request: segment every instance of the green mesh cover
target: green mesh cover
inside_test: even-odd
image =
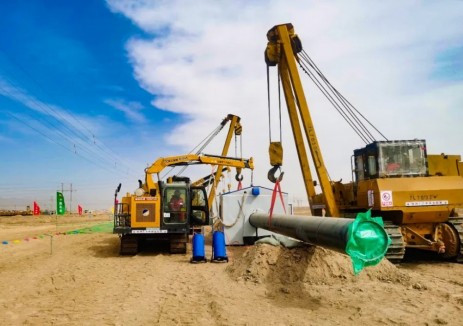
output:
[[[98,233],[112,233],[113,226],[113,222],[107,222],[105,223],[104,223],[85,228],[75,230],[67,231],[66,234],[79,234]]]
[[[354,274],[357,275],[364,267],[377,265],[384,257],[391,242],[391,240],[384,229],[384,225],[381,217],[371,217],[371,212],[370,210],[364,213],[359,213],[353,223],[349,224],[347,245],[345,251],[352,259]]]

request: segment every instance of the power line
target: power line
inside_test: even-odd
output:
[[[97,140],[94,133],[84,124],[74,115],[70,112],[65,111],[61,112],[48,104],[37,100],[33,97],[27,94],[18,87],[6,75],[5,78],[10,81],[10,85],[20,94],[23,96],[35,106],[35,110],[37,110],[46,116],[52,117],[55,119],[37,118],[34,120],[45,120],[45,123],[51,125],[70,142],[73,144],[77,151],[76,144],[82,149],[91,155],[95,155],[101,158],[105,161],[108,161],[108,158],[103,156],[104,153],[113,159],[115,166],[119,162],[121,166],[125,166],[128,172],[131,170],[131,166],[125,163],[118,155],[101,141]],[[35,83],[44,93],[48,93],[31,75],[31,74],[14,60],[6,53],[0,49],[0,50],[9,61],[16,66],[27,75],[29,79]],[[14,98],[26,105],[4,86],[2,88]],[[72,118],[77,124],[80,127],[87,131],[88,135],[84,134],[82,130],[76,127],[76,124],[71,122],[68,117]],[[87,142],[95,146],[97,149],[93,148],[93,146],[88,146]],[[56,125],[56,121],[63,123]],[[67,118],[64,112],[65,112],[68,116]]]
[[[108,158],[104,156],[102,152],[88,145],[83,137],[78,135],[75,131],[65,124],[63,124],[66,129],[62,129],[60,124],[56,125],[56,120],[33,116],[29,114],[30,119],[22,119],[17,116],[10,113],[11,112],[5,112],[10,116],[14,118],[54,143],[98,166],[108,171],[108,166],[112,166],[112,163],[108,165]],[[26,94],[18,87],[11,83],[9,89],[0,83],[0,89],[2,89],[4,93],[8,94],[13,98],[25,105],[18,97],[18,95],[12,92],[11,88],[13,88],[16,92],[25,96],[29,105],[35,107],[34,110],[44,114],[43,111],[37,110],[37,108],[42,110],[48,106],[44,103],[39,101],[32,97]],[[59,141],[42,131],[32,125],[32,124],[26,121],[36,121],[41,126],[45,127],[44,130],[50,131],[50,130],[69,142],[73,149],[71,149]],[[91,159],[88,158],[78,152],[79,149],[86,153]],[[55,117],[46,110],[44,110],[48,115],[48,117]],[[117,170],[117,162],[116,160],[114,168]],[[127,173],[131,168],[127,166]],[[50,128],[46,128],[47,124]],[[122,167],[125,164],[121,164]]]

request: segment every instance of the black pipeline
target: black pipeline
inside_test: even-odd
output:
[[[300,240],[307,243],[331,249],[340,252],[348,254],[352,259],[354,267],[354,271],[356,274],[365,266],[370,266],[375,265],[381,261],[385,254],[390,243],[390,239],[384,229],[381,218],[371,218],[370,211],[363,213],[359,213],[355,219],[332,217],[303,216],[291,215],[275,214],[270,218],[269,214],[257,212],[250,215],[249,221],[252,226],[264,229]]]

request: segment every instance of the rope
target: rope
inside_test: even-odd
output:
[[[362,128],[364,132],[363,134],[366,138],[370,138],[370,142],[375,140],[374,136],[371,133],[366,127],[360,120],[359,118],[352,110],[347,104],[345,99],[332,85],[318,68],[315,64],[306,53],[304,53],[307,58],[306,61],[310,67],[312,67],[318,75],[324,82],[327,87],[331,90],[332,94],[346,110],[349,114],[356,122],[358,127]],[[347,115],[347,113],[343,111],[343,114]],[[312,76],[316,79],[315,75]]]
[[[327,99],[344,119],[365,143],[369,143],[368,137],[363,133],[362,132],[347,115],[343,110],[341,107],[333,98],[320,82],[315,77],[310,71],[302,65],[301,66],[302,70],[305,72],[314,83],[317,87]]]
[[[269,214],[268,225],[271,226],[271,222],[277,193],[279,193],[279,196],[285,213],[286,215],[286,210],[282,193],[280,183],[281,182],[277,179],[272,193],[271,204]]]
[[[388,140],[386,136],[385,136],[362,114],[334,87],[331,84],[326,78],[320,70],[307,54],[304,50],[302,52],[308,59],[312,64],[317,73],[319,74],[322,79],[326,81],[326,82],[332,89],[335,93],[339,95],[342,99],[345,104],[346,102],[348,106],[357,112],[357,114],[361,117],[376,131],[386,140]]]
[[[366,125],[359,119],[361,118],[374,130],[382,137],[386,140],[388,140],[374,125],[351,104],[329,81],[305,51],[303,50],[298,60],[301,68],[309,77],[338,112],[349,125],[359,136],[365,143],[372,142],[376,140],[375,138]],[[321,80],[317,79],[317,74]],[[315,72],[314,74],[311,69]]]
[[[279,110],[279,118],[280,136],[280,142],[282,142],[282,127],[281,110],[281,85],[280,74],[278,74],[278,92]]]
[[[270,82],[269,71],[269,67],[270,66],[266,65],[267,73],[267,89],[268,107],[268,112],[269,130],[269,142],[273,141],[272,140],[271,135],[271,110],[270,91]]]
[[[269,132],[269,140],[270,144],[272,142],[271,123],[271,110],[270,89],[270,80],[269,71],[269,67],[267,64],[267,88],[268,106],[268,110]],[[281,143],[282,137],[282,128],[281,107],[282,106],[281,99],[281,85],[280,74],[281,73],[277,72],[278,80],[277,84],[278,86],[278,99],[279,121],[279,137]]]

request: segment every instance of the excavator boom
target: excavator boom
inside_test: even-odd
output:
[[[240,174],[242,169],[245,168],[253,170],[254,168],[253,158],[245,159],[229,157],[209,155],[185,154],[185,155],[162,157],[156,160],[152,165],[145,169],[146,180],[145,184],[149,190],[155,187],[155,184],[152,178],[152,174],[158,174],[165,168],[171,166],[179,166],[201,164],[216,165],[220,167],[225,166],[233,167],[237,169],[237,174]]]

